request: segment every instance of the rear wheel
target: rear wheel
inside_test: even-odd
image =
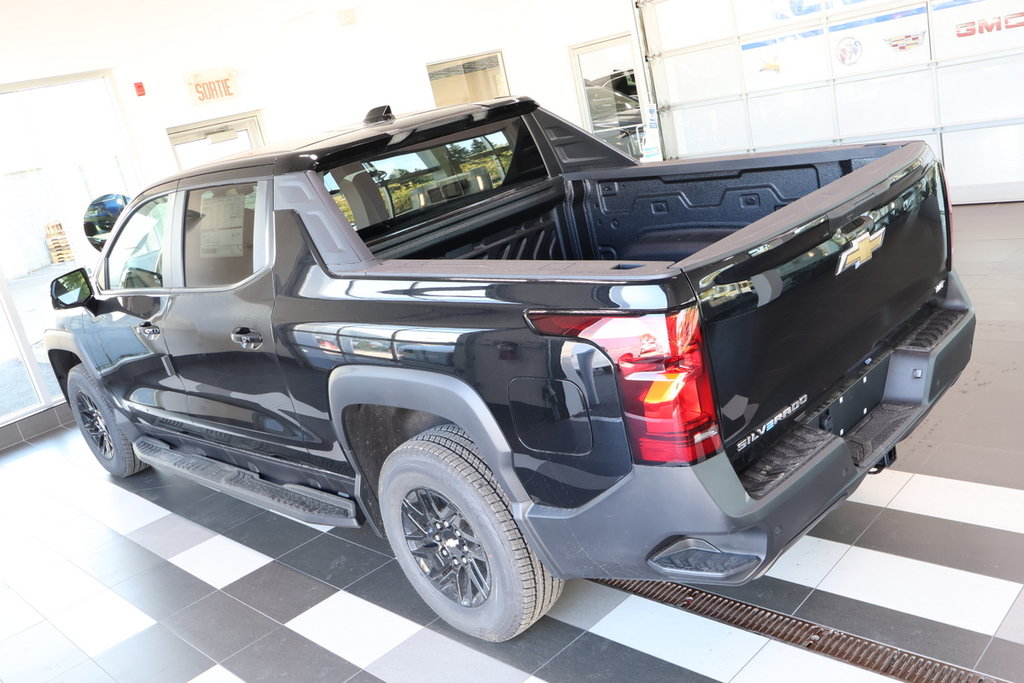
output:
[[[442,618],[456,628],[486,641],[505,641],[522,632],[549,610],[561,593],[563,582],[550,574],[529,549],[511,514],[509,501],[482,460],[475,445],[461,429],[453,425],[443,425],[427,431],[399,446],[388,458],[381,472],[380,499],[385,530],[401,567],[420,596]]]
[[[100,464],[111,474],[118,477],[128,477],[148,467],[133,454],[130,441],[118,424],[113,407],[95,381],[80,364],[72,368],[68,374],[67,383],[67,392],[70,409],[89,447]]]

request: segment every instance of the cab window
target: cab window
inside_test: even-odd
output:
[[[165,231],[170,219],[170,209],[169,194],[145,202],[131,216],[120,231],[107,257],[107,281],[111,289],[133,289],[160,288],[164,286],[163,248]]]

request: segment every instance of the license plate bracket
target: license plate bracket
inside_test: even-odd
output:
[[[881,402],[884,394],[890,356],[887,355],[867,369],[841,393],[818,415],[819,427],[838,436],[845,435],[876,406]]]

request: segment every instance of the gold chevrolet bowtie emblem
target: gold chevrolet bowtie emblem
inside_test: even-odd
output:
[[[871,259],[874,252],[882,245],[885,229],[883,228],[874,233],[864,232],[850,242],[850,246],[841,253],[836,272],[837,275],[852,267],[856,269]]]

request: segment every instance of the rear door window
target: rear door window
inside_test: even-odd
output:
[[[218,287],[231,285],[243,281],[265,265],[266,255],[260,244],[263,231],[262,220],[258,220],[257,204],[259,191],[259,182],[248,182],[189,190],[186,199],[183,245],[184,251],[184,283],[186,287]]]

